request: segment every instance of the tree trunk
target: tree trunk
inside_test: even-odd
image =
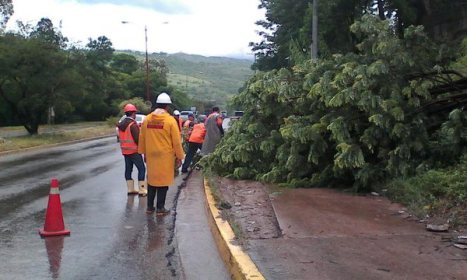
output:
[[[28,131],[29,135],[37,135],[38,133],[38,129],[39,125],[35,123],[31,123],[33,124],[25,124],[23,125],[27,131]]]
[[[378,0],[377,2],[378,12],[379,17],[381,20],[385,20],[386,18],[385,14],[384,3],[386,1],[382,0]]]

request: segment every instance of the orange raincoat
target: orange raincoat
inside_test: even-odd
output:
[[[178,124],[174,118],[163,109],[157,109],[145,118],[141,127],[139,139],[138,153],[145,155],[147,167],[148,181],[148,185],[159,187],[172,185],[174,181],[174,173],[175,159],[183,160],[184,154],[181,143],[181,138]]]

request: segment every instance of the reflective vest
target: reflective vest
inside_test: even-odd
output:
[[[119,138],[121,150],[123,155],[125,155],[134,154],[138,152],[138,147],[133,138],[131,132],[131,126],[135,124],[135,122],[131,122],[124,131],[119,130]]]
[[[196,143],[203,143],[206,133],[206,131],[204,123],[198,123],[193,126],[193,129],[189,139],[189,142]]]

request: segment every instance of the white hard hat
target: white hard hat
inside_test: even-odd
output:
[[[173,114],[176,116],[180,115],[180,112],[178,110],[174,110]]]
[[[167,93],[163,92],[164,93],[159,94],[156,100],[156,103],[159,104],[172,104],[172,102],[169,95]]]

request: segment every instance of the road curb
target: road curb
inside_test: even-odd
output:
[[[215,205],[215,201],[208,183],[204,177],[204,187],[206,198],[206,207],[209,213],[208,216],[208,221],[220,254],[231,275],[232,279],[248,280],[253,279],[258,280],[265,279],[247,253],[238,245],[234,244],[235,236],[233,231],[228,222],[222,219],[219,209]]]
[[[114,136],[114,134],[109,134],[109,135],[87,138],[75,140],[64,142],[52,144],[42,145],[26,148],[14,150],[12,150],[0,152],[0,156],[9,155],[9,154],[26,152],[31,151],[56,147],[66,145],[72,144],[89,141],[96,140],[100,139]]]

